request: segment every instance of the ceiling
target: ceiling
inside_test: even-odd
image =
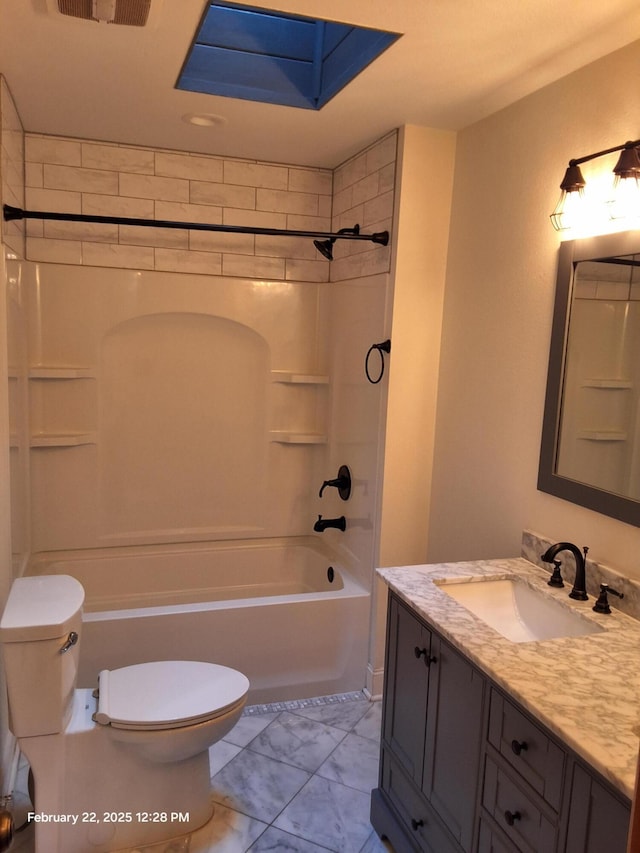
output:
[[[148,24],[143,28],[89,22],[58,14],[56,0],[0,0],[0,72],[6,77],[26,131],[196,152],[332,168],[391,129],[409,123],[457,131],[569,73],[640,38],[640,3],[636,0],[380,0],[265,0],[252,5],[403,33],[402,37],[320,111],[300,109],[177,90],[174,85],[206,4],[204,0],[152,0]],[[185,122],[184,115],[215,115],[213,125],[202,127]]]

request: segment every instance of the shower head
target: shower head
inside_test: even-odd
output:
[[[338,236],[335,236],[323,241],[319,240],[314,240],[314,245],[319,252],[327,259],[331,261],[333,260],[333,245],[340,235],[359,235],[360,231],[360,227],[357,223],[353,228],[342,228],[337,232]],[[373,236],[377,238],[378,234]]]
[[[316,248],[327,260],[332,261],[333,259],[333,245],[335,241],[335,238],[331,238],[324,241],[318,240],[313,241]]]

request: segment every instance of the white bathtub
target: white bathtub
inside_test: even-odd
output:
[[[243,671],[251,681],[250,703],[272,702],[362,689],[365,683],[370,615],[370,594],[324,552],[316,537],[289,538],[108,549],[41,554],[30,562],[27,574],[68,574],[77,578],[85,588],[86,597],[81,640],[79,686],[95,686],[99,670],[153,660],[181,659],[217,662]]]

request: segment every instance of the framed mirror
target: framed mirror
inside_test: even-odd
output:
[[[636,526],[640,526],[640,230],[564,242],[560,249],[538,479],[540,490]]]

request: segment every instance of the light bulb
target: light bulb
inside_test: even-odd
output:
[[[612,198],[608,202],[609,215],[611,219],[640,220],[640,182],[638,173],[624,176],[616,175],[614,182]]]
[[[563,190],[559,200],[550,218],[554,228],[557,230],[579,229],[583,224],[585,216],[585,208],[584,193],[582,188],[570,191]]]

